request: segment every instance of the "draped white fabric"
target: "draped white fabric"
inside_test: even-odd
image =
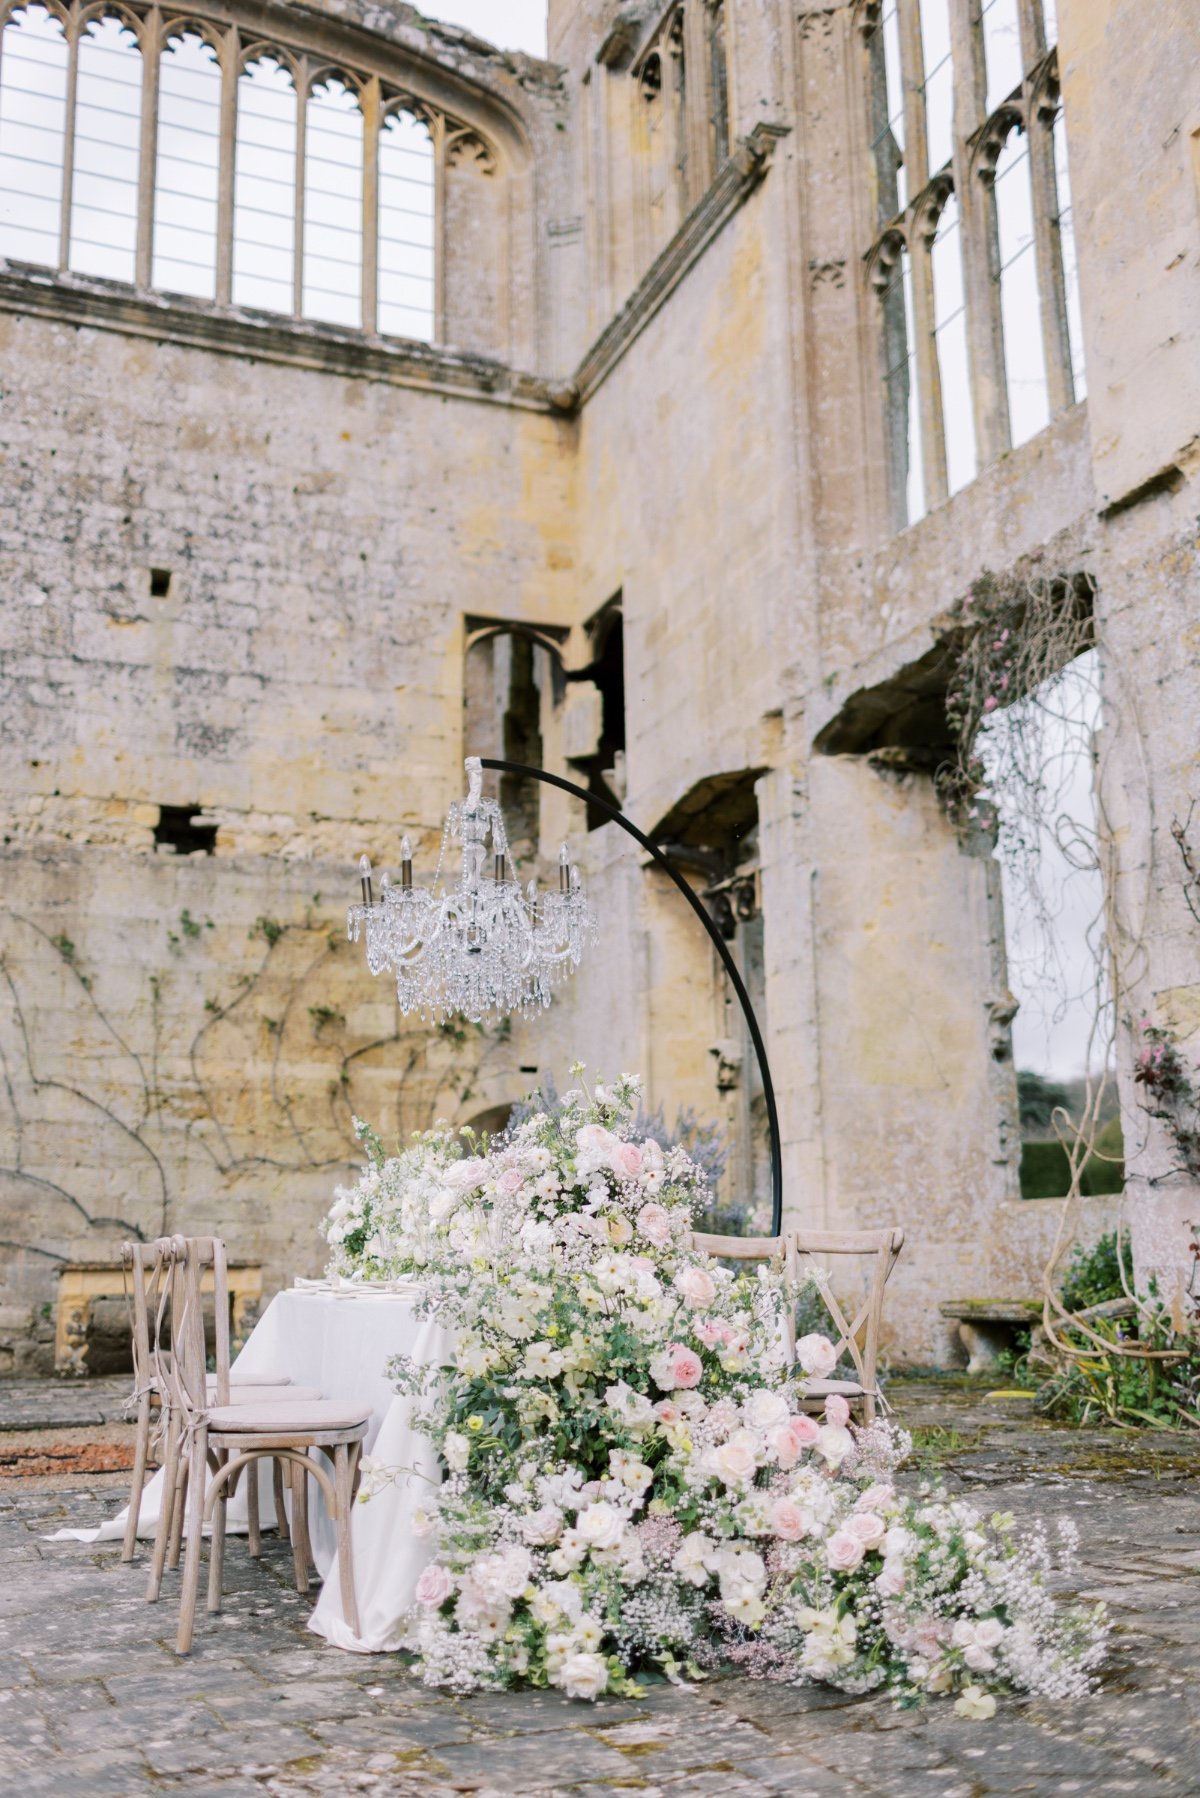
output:
[[[373,1411],[363,1450],[394,1473],[367,1503],[355,1503],[351,1521],[360,1634],[354,1638],[342,1615],[336,1564],[335,1532],[316,1481],[309,1481],[309,1527],[314,1556],[325,1583],[308,1627],[340,1648],[361,1652],[393,1650],[400,1645],[401,1621],[412,1605],[416,1580],[433,1553],[432,1544],[413,1535],[412,1516],[440,1478],[437,1460],[426,1438],[411,1430],[413,1400],[396,1395],[385,1373],[390,1357],[403,1354],[434,1366],[448,1359],[452,1341],[442,1325],[414,1317],[415,1290],[350,1295],[326,1290],[285,1291],[274,1298],[232,1368],[233,1378],[286,1374],[292,1382],[319,1389],[325,1397],[369,1403]],[[138,1535],[152,1537],[158,1520],[162,1478],[158,1473],[144,1491]],[[61,1531],[51,1540],[110,1541],[124,1535],[125,1511],[93,1531]],[[269,1462],[259,1469],[261,1517],[265,1528],[275,1523]],[[243,1491],[229,1506],[227,1529],[244,1533],[246,1525]]]

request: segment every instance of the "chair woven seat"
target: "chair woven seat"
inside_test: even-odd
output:
[[[304,1434],[353,1429],[367,1423],[371,1416],[370,1405],[335,1399],[318,1399],[314,1402],[298,1404],[277,1401],[260,1404],[242,1403],[211,1407],[205,1413],[208,1429],[219,1433]]]
[[[807,1399],[823,1399],[830,1396],[839,1395],[848,1398],[865,1396],[868,1389],[859,1381],[831,1379],[826,1380],[804,1377],[802,1381],[803,1391],[802,1396]]]

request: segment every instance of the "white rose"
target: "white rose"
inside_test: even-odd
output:
[[[562,1512],[555,1506],[545,1506],[525,1517],[522,1527],[522,1533],[526,1541],[534,1546],[550,1546],[557,1542],[562,1533],[563,1521]]]
[[[744,1414],[747,1424],[754,1430],[765,1432],[785,1422],[789,1414],[786,1400],[781,1393],[762,1387],[753,1393],[744,1406]]]
[[[566,1692],[569,1697],[592,1701],[604,1692],[608,1684],[608,1668],[604,1657],[595,1652],[577,1652],[567,1656],[560,1669],[557,1682]]]
[[[725,1443],[707,1452],[704,1466],[727,1485],[744,1483],[752,1478],[758,1463],[757,1446],[752,1435],[746,1431],[739,1431]]]
[[[820,1378],[828,1378],[836,1367],[838,1358],[837,1350],[829,1339],[821,1334],[814,1333],[803,1337],[796,1343],[796,1358],[805,1373]]]
[[[608,1549],[616,1547],[620,1542],[624,1533],[624,1520],[621,1514],[612,1504],[602,1500],[588,1506],[579,1513],[575,1527],[580,1541],[589,1549]]]
[[[853,1447],[853,1439],[848,1429],[838,1425],[824,1424],[819,1429],[816,1445],[816,1450],[830,1468],[837,1468]]]

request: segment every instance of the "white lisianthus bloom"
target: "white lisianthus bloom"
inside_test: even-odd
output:
[[[609,1678],[607,1663],[601,1655],[593,1652],[574,1652],[565,1658],[558,1673],[557,1682],[566,1692],[569,1697],[593,1701],[606,1690]]]
[[[582,1598],[578,1587],[569,1578],[553,1582],[547,1582],[543,1589],[547,1597],[553,1600],[561,1614],[574,1623],[580,1618],[582,1610]]]
[[[712,1573],[712,1562],[715,1551],[715,1543],[701,1531],[694,1531],[686,1536],[671,1563],[672,1570],[697,1589],[707,1585]]]
[[[566,1575],[578,1568],[587,1552],[587,1546],[580,1537],[577,1530],[571,1528],[563,1531],[558,1545],[549,1555],[547,1564],[555,1574]]]
[[[957,1715],[969,1720],[987,1720],[994,1716],[996,1709],[996,1698],[979,1687],[971,1685],[965,1688],[955,1703],[954,1708]]]
[[[598,1650],[605,1634],[602,1624],[594,1616],[588,1615],[580,1618],[573,1631],[578,1650],[589,1652]]]
[[[555,1378],[563,1371],[563,1356],[549,1341],[539,1340],[529,1344],[525,1351],[521,1372],[524,1378],[535,1380]]]
[[[607,1388],[604,1395],[606,1405],[616,1413],[628,1429],[635,1432],[647,1430],[653,1426],[655,1419],[652,1403],[646,1395],[635,1392],[623,1381]]]
[[[723,1597],[722,1602],[727,1613],[748,1628],[757,1628],[765,1618],[766,1608],[760,1595],[747,1585],[736,1583]]]
[[[447,1464],[452,1472],[463,1472],[468,1464],[470,1452],[470,1440],[456,1431],[449,1431],[446,1436],[443,1445],[443,1454]]]

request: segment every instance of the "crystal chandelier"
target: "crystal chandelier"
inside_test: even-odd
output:
[[[362,903],[348,909],[347,930],[352,942],[365,930],[367,963],[372,973],[394,972],[399,1010],[439,1022],[459,1013],[475,1023],[487,1015],[529,1014],[550,1004],[552,988],[578,967],[585,945],[596,940],[597,926],[564,843],[559,858],[559,889],[540,892],[533,879],[523,891],[514,874],[500,804],[482,797],[482,769],[479,757],[466,760],[468,797],[449,809],[432,886],[413,886],[411,844],[406,836],[401,845],[401,882],[397,888],[382,874],[379,901],[374,899],[370,858],[361,857]],[[462,843],[462,870],[452,890],[439,887],[443,858],[451,838]],[[489,835],[493,870],[484,872]]]

